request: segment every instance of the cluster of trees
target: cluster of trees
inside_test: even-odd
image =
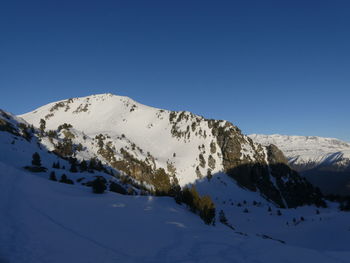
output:
[[[182,203],[186,204],[189,209],[194,213],[199,214],[199,215],[205,223],[209,225],[211,224],[215,225],[215,205],[210,196],[204,195],[206,196],[200,196],[195,187],[193,186],[190,188],[186,187],[182,190],[179,191],[175,198],[175,199],[177,203]]]
[[[70,179],[68,178],[66,174],[62,174],[61,179],[60,178],[59,182],[69,184],[74,184],[74,182]],[[54,171],[53,170],[50,174],[49,179],[53,181],[58,181],[56,175]]]
[[[84,160],[80,162],[75,158],[71,157],[68,160],[70,164],[70,168],[69,171],[73,173],[82,172],[88,172],[93,173],[95,169],[95,171],[97,171],[104,172],[108,174],[113,175],[113,171],[111,170],[107,170],[103,165],[101,161],[96,159],[97,158],[92,158],[88,161]],[[59,161],[53,163],[52,168],[59,169],[61,168]],[[65,169],[64,165],[63,167],[62,165],[62,169]]]

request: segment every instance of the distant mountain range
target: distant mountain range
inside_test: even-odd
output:
[[[312,136],[303,136],[269,135],[252,134],[248,136],[255,141],[264,145],[274,144],[280,149],[288,159],[290,166],[294,169],[298,171],[310,181],[314,184],[320,187],[322,191],[328,194],[330,193],[341,194],[350,194],[350,143],[345,142],[337,139]]]

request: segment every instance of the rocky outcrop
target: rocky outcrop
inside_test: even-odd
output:
[[[250,138],[244,136],[238,128],[228,122],[223,125],[218,121],[211,121],[212,131],[222,152],[223,165],[226,173],[237,181],[239,185],[252,191],[258,191],[266,198],[272,201],[277,205],[281,207],[295,207],[307,204],[315,204],[321,206],[325,205],[322,199],[322,195],[319,190],[315,188],[295,171],[288,166],[288,161],[281,151],[274,145],[270,145],[265,148],[259,144],[254,143]],[[242,147],[251,148],[251,155],[246,155],[242,154]]]

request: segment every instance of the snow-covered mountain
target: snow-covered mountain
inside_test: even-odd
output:
[[[103,129],[91,123],[85,130],[79,130],[75,125],[61,124],[57,127],[48,128],[50,124],[42,122],[35,127],[22,119],[0,110],[0,262],[22,263],[63,262],[245,262],[292,262],[316,261],[322,263],[338,263],[349,262],[349,213],[338,211],[337,204],[327,202],[328,207],[317,207],[313,204],[292,209],[280,208],[278,203],[264,195],[272,182],[282,195],[287,193],[280,180],[293,186],[293,191],[287,192],[293,197],[304,193],[303,186],[307,186],[309,191],[314,194],[313,189],[295,174],[289,175],[290,169],[283,164],[284,158],[275,147],[262,147],[243,136],[238,129],[230,124],[215,133],[217,151],[228,158],[222,161],[223,170],[201,178],[191,177],[200,195],[209,195],[216,204],[216,225],[206,225],[184,205],[176,204],[171,197],[153,195],[149,192],[142,192],[145,188],[159,185],[137,184],[138,179],[145,178],[143,174],[133,177],[138,171],[136,164],[141,164],[143,151],[132,145],[131,136],[124,130],[125,134],[117,135],[117,142],[106,132],[101,136],[89,132],[89,127]],[[266,161],[259,164],[246,157],[237,158],[246,164],[227,169],[237,155],[241,157],[242,147],[246,143],[251,146],[254,159]],[[107,185],[107,192],[99,195],[92,193],[90,186],[94,178],[104,178]],[[111,149],[118,141],[125,151],[115,151],[116,165],[126,171],[112,168],[113,160],[105,151],[108,144]],[[163,164],[154,157],[155,151],[143,158],[154,159],[154,163],[148,171],[151,175]],[[40,168],[31,166],[34,151],[42,158]],[[263,159],[253,148],[261,148],[267,160]],[[68,120],[62,119],[64,123],[73,123],[75,116]],[[83,160],[88,160],[88,169],[82,165]],[[310,196],[304,196],[304,200],[311,201]],[[170,170],[166,166],[167,175],[171,176]],[[174,157],[181,155],[178,149]],[[64,173],[68,180],[62,180]],[[174,143],[176,149],[182,147]],[[293,199],[282,197],[284,201]],[[270,172],[264,175],[265,168]],[[54,172],[57,181],[51,176]],[[99,158],[104,162],[99,165]],[[90,167],[93,159],[95,164]]]
[[[287,158],[292,168],[300,172],[315,184],[320,186],[326,193],[350,194],[350,143],[345,142],[334,138],[327,138],[312,136],[290,136],[274,134],[276,135],[263,135],[253,134],[248,136],[255,141],[264,145],[274,144],[281,150]]]
[[[101,94],[85,97],[65,100],[48,104],[32,112],[19,116],[35,126],[52,131],[62,130],[64,122],[72,126],[62,134],[68,145],[58,145],[55,136],[43,141],[47,148],[63,155],[62,149],[70,148],[71,144],[81,145],[80,149],[76,151],[69,149],[68,154],[73,155],[80,160],[95,157],[118,171],[131,177],[142,184],[153,187],[157,191],[166,192],[170,189],[171,183],[178,182],[180,186],[191,184],[205,177],[210,178],[214,175],[224,172],[232,177],[243,187],[253,191],[257,191],[263,196],[281,207],[285,206],[292,207],[309,203],[319,202],[321,196],[313,190],[311,185],[288,167],[285,158],[279,149],[273,146],[264,147],[242,134],[238,128],[227,121],[210,120],[186,111],[177,112],[153,108],[138,103],[129,98],[108,94]],[[297,189],[299,194],[291,193]]]

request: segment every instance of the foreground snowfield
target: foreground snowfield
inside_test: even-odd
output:
[[[90,188],[53,182],[34,174],[0,163],[0,262],[114,262],[328,262],[350,262],[349,241],[350,231],[350,216],[346,213],[340,213],[331,208],[323,225],[312,223],[301,225],[301,230],[294,233],[304,233],[304,239],[316,243],[315,248],[301,247],[306,244],[294,242],[283,244],[279,242],[258,237],[253,234],[257,229],[251,229],[247,236],[240,235],[218,222],[215,227],[203,224],[199,217],[189,212],[185,207],[177,205],[172,199],[165,197],[135,196],[126,196],[110,193],[100,195],[92,194]],[[257,211],[255,216],[249,213],[251,220],[261,219],[260,228],[274,228],[273,221],[267,222],[267,217],[260,216]],[[330,248],[320,246],[319,238],[324,239],[329,236],[335,238],[329,242]],[[237,215],[238,230],[244,230],[243,217]],[[293,237],[293,231],[284,232],[285,239],[301,238]],[[246,229],[253,224],[246,223]]]

